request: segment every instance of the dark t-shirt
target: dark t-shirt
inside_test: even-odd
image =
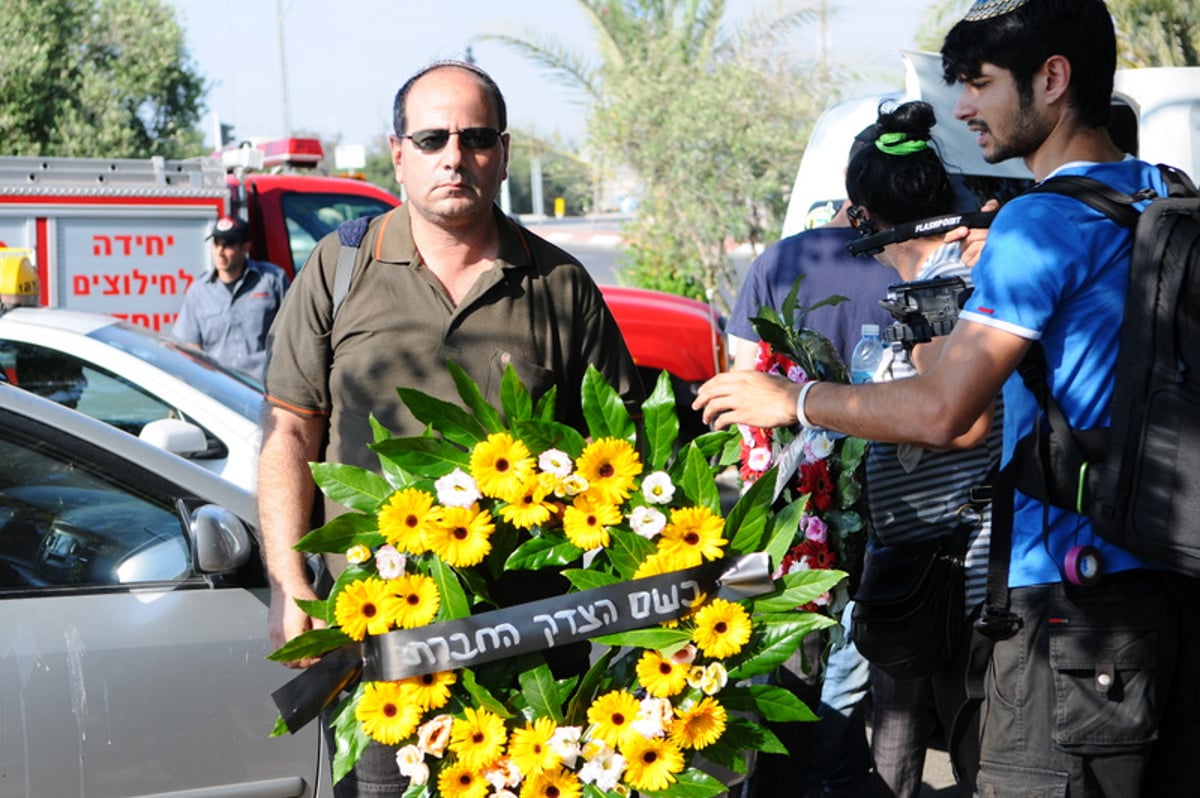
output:
[[[779,310],[795,281],[801,274],[805,276],[798,295],[800,307],[807,307],[834,294],[843,295],[850,300],[836,306],[819,308],[806,317],[804,324],[830,338],[848,365],[854,347],[861,336],[861,325],[875,322],[882,329],[894,320],[878,303],[886,294],[888,284],[900,281],[899,274],[870,257],[854,257],[846,251],[845,244],[858,238],[858,233],[850,227],[824,227],[804,231],[776,242],[755,259],[743,283],[727,327],[730,334],[749,341],[758,341],[759,337],[750,321],[764,305]]]

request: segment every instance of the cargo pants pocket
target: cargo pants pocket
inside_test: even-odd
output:
[[[981,762],[979,774],[977,778],[976,793],[980,798],[1066,798],[1069,780],[1068,773],[1031,767],[1022,767],[985,762]]]
[[[1055,710],[1052,740],[1066,752],[1077,755],[1109,755],[1141,749],[1153,742],[1157,735],[1156,678],[1158,651],[1158,631],[1151,621],[1142,626],[1119,626],[1119,622],[1106,626],[1077,624],[1072,618],[1068,623],[1050,626],[1050,663],[1054,674]]]

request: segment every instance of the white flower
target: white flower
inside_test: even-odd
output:
[[[738,424],[737,428],[742,438],[743,442],[747,445],[753,444],[754,440],[751,429],[752,428],[745,424]]]
[[[424,753],[440,758],[443,756],[449,741],[453,717],[448,714],[439,714],[418,728],[417,747]]]
[[[594,784],[606,793],[615,790],[626,765],[625,759],[613,748],[599,740],[592,740],[585,747],[583,752],[587,761],[578,774],[581,781],[588,784]]]
[[[427,783],[430,775],[428,766],[424,761],[424,754],[414,745],[409,744],[399,749],[396,755],[396,761],[401,775],[410,779],[413,784],[422,785]]]
[[[406,555],[390,544],[385,544],[375,553],[376,566],[381,578],[386,580],[395,579],[404,574],[406,570]]]
[[[805,446],[806,452],[810,454],[812,460],[819,460],[827,458],[834,451],[834,441],[825,430],[805,430]]]
[[[506,789],[498,789],[490,795],[489,798],[518,798],[518,795],[510,790]]]
[[[641,700],[638,714],[630,726],[635,729],[646,739],[664,736],[674,717],[672,704],[668,699],[662,698],[648,697]]]
[[[438,479],[434,483],[439,503],[448,507],[469,507],[481,498],[481,494],[473,477],[457,467],[453,472]]]
[[[724,666],[719,662],[714,662],[706,666],[694,666],[689,670],[687,678],[688,683],[692,688],[701,690],[707,695],[712,696],[719,692],[727,685],[728,675]]]
[[[573,470],[573,464],[571,458],[563,451],[556,449],[548,449],[539,456],[538,466],[541,471],[549,473],[561,478],[567,477]]]
[[[580,743],[582,728],[578,726],[558,726],[548,743],[548,747],[561,759],[564,766],[573,770],[580,752]]]
[[[589,487],[589,483],[587,479],[577,473],[571,473],[561,479],[555,489],[555,494],[560,497],[564,496],[575,496],[586,491]]]
[[[649,503],[658,505],[667,504],[673,499],[675,488],[668,474],[663,471],[655,471],[643,479],[642,490],[644,496]]]
[[[492,764],[483,769],[482,776],[498,793],[517,786],[521,783],[523,775],[508,756],[502,756]]]
[[[772,453],[770,447],[754,447],[749,452],[747,458],[747,466],[750,470],[758,472],[766,471],[770,467],[772,460]]]
[[[673,662],[690,666],[694,661],[698,652],[697,646],[693,643],[688,643],[669,656]]]
[[[665,515],[657,509],[644,506],[637,506],[629,516],[630,527],[635,533],[649,540],[657,536],[665,527],[667,520]]]

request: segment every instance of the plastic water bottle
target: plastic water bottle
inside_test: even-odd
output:
[[[883,343],[880,338],[880,327],[876,324],[862,324],[862,337],[853,350],[850,367],[851,379],[853,383],[871,383],[884,355]]]

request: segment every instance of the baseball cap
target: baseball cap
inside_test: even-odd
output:
[[[222,216],[215,223],[210,234],[209,238],[219,242],[232,244],[249,242],[251,238],[250,229],[246,221],[234,216]]]

